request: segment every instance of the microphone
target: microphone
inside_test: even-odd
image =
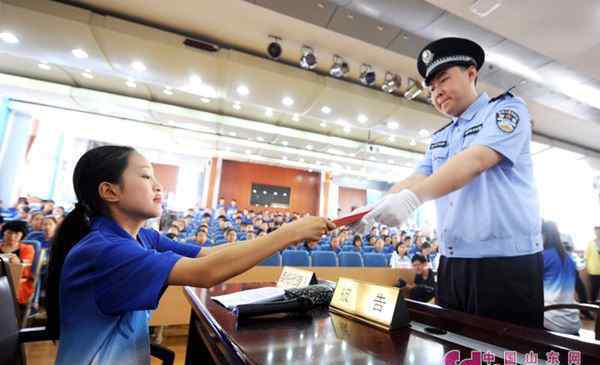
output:
[[[267,303],[238,305],[234,310],[234,312],[238,318],[245,318],[280,313],[302,313],[321,306],[327,306],[331,301],[333,294],[333,288],[325,284],[317,284],[308,286],[303,288],[286,290],[285,300],[283,300]]]

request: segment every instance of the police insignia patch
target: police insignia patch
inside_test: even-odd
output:
[[[496,113],[496,124],[500,130],[506,133],[512,133],[517,127],[520,119],[518,114],[514,110],[508,109],[502,109]]]
[[[425,65],[429,65],[433,59],[434,58],[434,54],[429,50],[428,49],[422,52],[422,60]]]

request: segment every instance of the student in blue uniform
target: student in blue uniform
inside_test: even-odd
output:
[[[393,187],[391,191],[364,219],[364,225],[376,222],[390,226],[399,226],[424,202],[436,199],[440,261],[438,271],[439,279],[437,297],[439,304],[445,307],[527,326],[542,328],[543,321],[543,264],[538,197],[533,176],[530,144],[532,129],[529,112],[523,100],[507,93],[492,99],[485,93],[479,94],[476,89],[477,77],[485,57],[483,49],[475,42],[459,38],[445,38],[430,43],[418,55],[418,69],[430,89],[432,103],[438,111],[453,118],[446,126],[434,133],[424,158],[413,175]]]
[[[78,202],[72,212],[67,215],[55,236],[49,270],[48,291],[48,328],[52,335],[60,336],[56,364],[150,364],[148,323],[149,311],[156,308],[163,292],[168,285],[189,285],[208,288],[249,269],[274,253],[303,240],[317,240],[327,231],[334,228],[332,223],[317,217],[308,217],[286,225],[269,235],[250,241],[207,248],[177,243],[151,229],[143,228],[145,220],[161,216],[162,188],[154,176],[151,164],[131,147],[103,146],[88,151],[78,160],[73,177],[73,184]]]

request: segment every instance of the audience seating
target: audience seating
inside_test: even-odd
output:
[[[387,265],[387,261],[385,255],[381,253],[366,253],[363,255],[364,265],[367,267],[386,267]]]
[[[364,266],[362,256],[357,252],[341,252],[339,255],[339,260],[340,266],[353,267],[362,267]]]
[[[259,262],[259,266],[281,266],[282,264],[282,259],[281,254],[277,253],[276,253],[271,256],[265,259],[260,263]]]
[[[307,251],[300,251],[284,250],[282,256],[282,266],[310,266],[310,257]]]
[[[314,251],[311,256],[312,262],[312,266],[320,267],[321,266],[338,266],[337,256],[334,252],[330,251]]]

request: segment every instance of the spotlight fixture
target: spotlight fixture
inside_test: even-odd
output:
[[[270,35],[271,40],[272,40],[269,44],[267,48],[267,52],[269,56],[270,57],[274,59],[279,59],[282,53],[281,40],[280,38],[276,36]]]
[[[392,93],[396,91],[399,87],[401,83],[399,76],[391,72],[387,71],[384,78],[384,82],[382,86],[382,90],[388,93]]]
[[[375,83],[376,79],[376,74],[371,65],[366,64],[362,64],[360,68],[360,76],[359,78],[362,84],[369,86],[373,85]]]
[[[333,64],[331,67],[329,72],[331,76],[338,78],[342,77],[349,72],[349,67],[347,62],[341,57],[337,55],[333,55]]]
[[[301,50],[302,55],[299,62],[301,67],[305,69],[313,69],[317,66],[317,61],[316,57],[312,48],[307,46],[303,46]]]
[[[421,94],[424,89],[424,88],[423,84],[413,79],[409,79],[409,85],[407,89],[404,93],[404,98],[408,100],[411,100],[415,98],[419,95]]]

